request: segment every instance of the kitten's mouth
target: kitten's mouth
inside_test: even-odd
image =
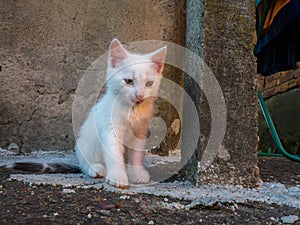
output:
[[[136,104],[140,104],[144,101],[142,100],[138,100],[134,103]]]

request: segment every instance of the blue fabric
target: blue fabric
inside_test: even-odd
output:
[[[256,48],[256,53],[259,53],[261,48],[268,44],[268,43],[274,39],[291,23],[300,15],[300,5],[299,0],[293,0],[285,6],[276,16],[271,26],[269,31],[263,35],[262,35],[258,41],[258,44]],[[257,26],[257,30],[259,25],[258,23],[261,21],[258,21]]]
[[[300,0],[293,0],[281,9],[275,17],[272,24],[271,23],[270,29],[259,38],[255,51],[255,54],[257,58],[257,72],[265,76],[266,76],[282,71],[296,68],[296,62],[300,61]],[[257,26],[258,28],[259,21],[257,21]]]
[[[256,0],[256,7],[258,7],[258,5],[263,1],[261,0]]]

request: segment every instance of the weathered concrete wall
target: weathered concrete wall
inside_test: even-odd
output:
[[[223,144],[219,150],[219,154],[211,165],[200,173],[200,183],[237,184],[247,186],[254,186],[258,183],[257,152],[257,91],[254,82],[256,67],[254,57],[252,53],[253,49],[253,36],[251,35],[255,29],[255,1],[249,0],[244,1],[232,0],[219,1],[217,0],[207,0],[203,2],[205,6],[204,21],[204,35],[203,52],[204,60],[213,71],[222,88],[225,99],[227,110],[227,124],[225,136]],[[201,134],[203,135],[202,152],[205,148],[210,132],[210,123],[211,121],[209,108],[206,101],[203,101],[202,107]]]
[[[31,151],[37,149],[72,149],[74,144],[71,116],[73,98],[77,83],[87,67],[100,55],[107,51],[108,45],[112,38],[117,37],[124,43],[140,40],[154,39],[174,42],[180,44],[184,44],[185,22],[184,17],[185,1],[168,0],[160,1],[137,0],[129,1],[125,0],[97,1],[90,0],[86,1],[62,1],[58,0],[48,1],[24,0],[12,1],[0,0],[0,78],[1,82],[0,91],[0,147],[6,147],[11,143],[16,143],[22,151]]]
[[[146,0],[78,1],[37,1],[33,0],[21,1],[10,1],[0,0],[0,44],[1,48],[0,93],[1,112],[0,117],[0,147],[6,147],[13,142],[20,146],[22,151],[38,149],[72,149],[74,143],[71,116],[73,98],[77,83],[84,71],[97,57],[105,52],[112,38],[117,37],[124,43],[138,40],[153,39],[169,41],[185,45],[185,1],[167,0],[150,1]],[[255,61],[252,54],[253,46],[251,33],[255,30],[254,9],[254,1],[248,0],[244,1],[232,0],[219,1],[215,0],[200,1],[204,2],[204,37],[202,49],[204,60],[213,71],[219,82],[223,91],[227,108],[227,128],[223,144],[217,157],[211,165],[200,173],[200,183],[239,184],[253,186],[258,182],[257,155],[257,105],[256,90],[254,85]],[[201,111],[201,127],[203,150],[210,133],[210,110],[203,100]]]

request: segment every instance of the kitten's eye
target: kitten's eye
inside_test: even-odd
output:
[[[125,83],[128,85],[133,85],[133,80],[131,79],[124,79]]]
[[[147,81],[146,84],[147,87],[149,87],[153,85],[153,81]]]

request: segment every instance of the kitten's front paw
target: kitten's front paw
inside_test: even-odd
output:
[[[127,170],[130,182],[137,184],[142,184],[149,183],[150,181],[150,176],[148,172],[145,168],[141,166],[137,167],[129,166]]]
[[[128,186],[128,178],[126,173],[124,172],[126,171],[112,171],[108,173],[105,179],[108,184],[121,188],[127,188]]]
[[[91,164],[88,169],[87,172],[88,175],[95,178],[103,178],[105,175],[105,167],[101,164]]]

